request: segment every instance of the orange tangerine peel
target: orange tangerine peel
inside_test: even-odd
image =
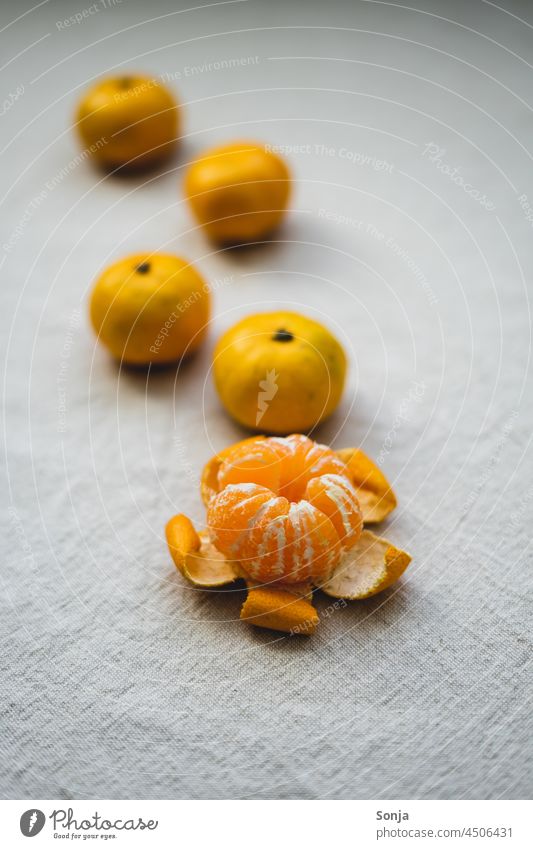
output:
[[[377,536],[365,529],[358,542],[345,556],[328,582],[321,587],[325,593],[336,598],[355,600],[365,599],[381,592],[395,583],[406,569],[411,561],[410,555],[396,547],[387,540]]]
[[[318,624],[318,614],[312,604],[313,586],[336,598],[355,600],[369,597],[385,590],[398,580],[411,561],[410,555],[362,527],[364,523],[380,522],[396,505],[396,498],[385,476],[360,449],[350,448],[335,452],[299,434],[284,438],[255,436],[227,448],[215,455],[204,467],[201,482],[201,494],[207,509],[207,533],[198,533],[189,519],[181,513],[172,518],[166,526],[167,542],[177,569],[197,587],[215,588],[244,577],[248,588],[248,596],[241,610],[241,619],[258,626],[294,634],[313,634]]]
[[[207,534],[203,533],[198,534],[189,518],[182,514],[178,514],[169,520],[166,526],[166,538],[171,555],[176,567],[193,585],[203,588],[215,588],[232,582],[242,575],[237,564],[227,560],[225,556],[215,548]]]
[[[376,465],[360,448],[346,448],[337,451],[337,455],[348,467],[352,481],[356,489],[363,515],[364,522],[368,524],[374,524],[382,521],[394,510],[397,505],[396,497],[386,477]]]
[[[289,588],[252,587],[242,608],[240,618],[254,625],[273,630],[310,635],[314,632],[319,622],[318,612],[307,599],[295,595]]]

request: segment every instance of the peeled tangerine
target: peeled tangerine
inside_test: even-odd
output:
[[[286,437],[255,437],[230,447],[212,459],[205,467],[202,478],[202,495],[207,507],[207,534],[199,535],[188,518],[179,513],[167,525],[167,539],[176,567],[196,586],[216,587],[240,577],[246,580],[250,592],[240,616],[260,626],[295,633],[313,633],[319,618],[311,602],[313,585],[332,596],[351,599],[366,598],[385,589],[398,579],[410,562],[409,555],[363,529],[363,522],[381,521],[396,505],[395,497],[385,477],[359,449],[348,449],[338,453],[299,434]]]
[[[348,469],[330,449],[316,444],[304,436],[295,435],[285,439],[264,439],[238,449],[222,463],[218,476],[220,491],[208,505],[207,522],[215,546],[229,558],[237,560],[252,579],[259,582],[280,581],[294,583],[310,580],[315,584],[328,581],[343,552],[354,546],[362,532],[362,518],[356,491],[350,480]]]

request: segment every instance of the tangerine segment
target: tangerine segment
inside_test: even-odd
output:
[[[353,547],[357,543],[363,528],[362,514],[354,487],[341,475],[328,473],[310,479],[306,489],[305,496],[310,503],[329,518],[337,531],[342,546],[346,549]]]
[[[223,554],[215,549],[208,537],[204,534],[198,534],[189,518],[182,514],[177,514],[168,521],[165,531],[169,550],[176,567],[188,580],[196,586],[205,588],[221,586],[232,582],[240,576],[237,565],[227,560]]]
[[[289,505],[286,499],[276,497],[268,488],[252,483],[230,484],[213,498],[208,507],[207,516],[207,524],[213,540],[217,548],[229,557],[238,559],[246,538],[250,536],[255,522],[259,522],[264,517],[268,523],[279,515],[287,512]]]
[[[331,449],[324,445],[319,444],[300,434],[294,434],[284,439],[277,437],[272,438],[285,453],[281,482],[281,488],[280,493],[292,501],[297,501],[303,498],[309,480],[315,477],[329,473],[344,476],[349,480],[349,473],[346,466],[335,454]]]
[[[236,557],[249,575],[256,581],[265,582],[275,580],[293,584],[308,580],[315,582],[327,579],[340,557],[341,549],[338,535],[330,519],[303,499],[297,503],[288,503],[288,512],[273,519],[261,518],[244,541]]]
[[[222,462],[218,471],[217,480],[219,491],[229,485],[252,482],[266,487],[277,495],[280,491],[284,456],[280,447],[275,445],[271,440],[265,438],[247,443],[238,443]]]
[[[377,536],[364,529],[356,546],[347,553],[338,565],[329,581],[320,588],[327,594],[334,597],[355,600],[370,597],[386,589],[396,582],[406,569],[411,561],[411,555],[398,549],[387,540]]]
[[[361,449],[351,448],[338,450],[337,455],[347,466],[351,480],[355,487],[362,510],[364,522],[372,524],[381,522],[397,505],[396,497],[386,477],[370,458]]]
[[[200,488],[203,503],[207,506],[212,497],[219,491],[220,487],[218,481],[218,476],[221,465],[224,459],[228,456],[232,454],[237,447],[243,446],[264,438],[264,437],[253,436],[233,445],[227,447],[219,452],[210,459],[205,465],[202,472]]]

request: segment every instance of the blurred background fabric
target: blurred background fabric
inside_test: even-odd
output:
[[[2,107],[1,306],[5,446],[2,518],[0,794],[8,798],[525,798],[531,788],[531,532],[533,517],[531,306],[533,222],[533,6],[526,2],[414,0],[411,5],[373,0],[318,2],[239,0],[204,3],[132,0],[24,3],[1,3]],[[350,355],[349,383],[340,410],[313,435],[337,447],[358,445],[379,462],[398,493],[399,508],[379,531],[414,556],[402,583],[381,596],[331,611],[331,598],[316,598],[324,620],[311,640],[255,630],[238,621],[243,589],[207,593],[187,586],[172,566],[164,541],[164,524],[176,511],[203,520],[197,479],[211,453],[246,436],[221,410],[209,369],[216,336],[246,313],[288,307],[320,319],[336,333]],[[214,307],[208,342],[181,370],[121,370],[96,343],[87,321],[87,296],[95,277],[110,262],[134,251],[172,251],[193,260],[212,286]],[[270,243],[246,250],[224,251],[209,243],[190,216],[181,187],[185,166],[202,149],[237,137],[281,146],[295,178],[290,215]],[[74,106],[87,86],[99,76],[133,70],[155,76],[174,89],[183,107],[183,139],[174,159],[158,172],[128,177],[105,176],[90,166],[72,130]]]

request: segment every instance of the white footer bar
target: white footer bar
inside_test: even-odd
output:
[[[85,800],[78,801],[50,800],[0,800],[0,845],[7,847],[89,846],[144,847],[175,847],[186,849],[312,849],[327,847],[342,849],[366,849],[370,847],[408,847],[414,849],[429,847],[507,847],[514,849],[529,849],[533,848],[532,807],[528,801],[497,800],[492,801],[373,801],[308,801],[286,800],[267,801]]]

